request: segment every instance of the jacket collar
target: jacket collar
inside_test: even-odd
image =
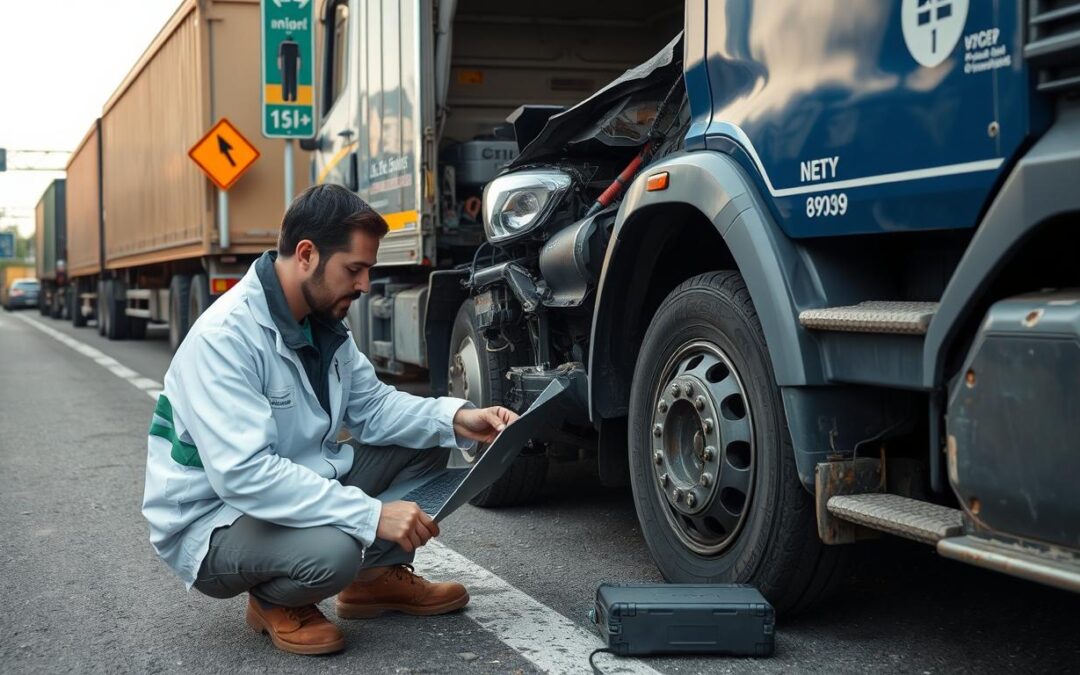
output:
[[[310,345],[299,324],[293,317],[286,300],[274,267],[278,252],[274,250],[269,250],[257,259],[246,274],[242,282],[246,287],[247,294],[257,300],[253,305],[257,322],[274,330],[280,335],[283,343],[291,349],[296,350]],[[326,321],[314,315],[310,315],[309,320],[341,336],[348,336],[347,330],[341,321]]]

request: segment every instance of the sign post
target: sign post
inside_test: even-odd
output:
[[[265,138],[285,138],[284,158],[285,172],[285,203],[287,208],[292,199],[293,181],[293,138],[312,138],[315,133],[314,88],[314,32],[313,3],[309,0],[261,0],[261,39],[263,131]]]

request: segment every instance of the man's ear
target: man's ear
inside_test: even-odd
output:
[[[318,266],[318,250],[311,241],[306,239],[300,241],[297,246],[295,255],[302,271],[307,272]]]

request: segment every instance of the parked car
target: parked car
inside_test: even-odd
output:
[[[36,307],[38,304],[40,285],[37,279],[29,278],[15,279],[6,290],[4,307],[9,311],[19,308]]]

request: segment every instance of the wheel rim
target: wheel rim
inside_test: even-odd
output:
[[[715,556],[730,547],[740,532],[750,508],[755,468],[755,448],[751,412],[743,384],[729,357],[716,345],[707,341],[695,341],[681,347],[666,363],[652,397],[653,404],[650,428],[650,463],[653,468],[652,482],[671,528],[686,547],[702,556]]]
[[[451,354],[449,373],[449,392],[451,396],[467,399],[478,407],[484,407],[483,396],[481,386],[482,379],[479,353],[476,345],[471,336],[466,336]],[[476,452],[462,451],[468,461],[474,461]]]

